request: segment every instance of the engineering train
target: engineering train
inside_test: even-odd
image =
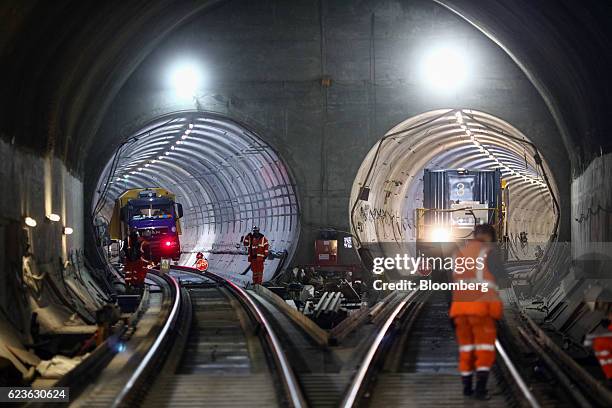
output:
[[[177,262],[181,254],[181,249],[179,237],[181,230],[180,219],[183,215],[183,209],[181,204],[175,202],[175,195],[169,191],[161,188],[149,188],[131,189],[126,191],[116,200],[110,224],[110,231],[111,239],[118,240],[125,242],[132,231],[138,231],[139,235],[148,241],[151,252],[151,261],[158,262],[163,258],[169,258]]]
[[[502,243],[506,241],[509,197],[509,190],[507,182],[503,179],[499,170],[468,170],[464,169],[448,170],[433,170],[425,169],[423,180],[423,208],[416,209],[416,233],[417,253],[429,256],[450,256],[456,247],[471,237],[471,233],[476,225],[486,223],[492,225],[496,230],[498,242]]]

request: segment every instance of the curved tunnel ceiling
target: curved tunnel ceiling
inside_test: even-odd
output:
[[[251,131],[236,122],[217,114],[197,112],[182,112],[155,120],[121,145],[99,179],[92,212],[99,218],[109,221],[115,199],[126,189],[159,186],[175,193],[184,208],[182,247],[183,253],[182,262],[189,262],[196,251],[205,251],[211,256],[236,252],[236,243],[254,225],[258,225],[270,240],[272,250],[292,254],[299,235],[299,208],[293,181],[286,166],[276,152]]]
[[[383,139],[372,148],[361,166],[352,189],[350,204],[353,229],[363,243],[396,241],[401,242],[413,242],[416,238],[415,209],[423,207],[423,169],[437,170],[462,168],[470,170],[488,170],[499,169],[509,185],[510,197],[508,224],[508,233],[511,241],[516,241],[521,232],[527,232],[531,242],[546,243],[557,227],[558,211],[552,199],[558,197],[557,188],[548,165],[543,163],[544,172],[536,163],[534,156],[536,151],[527,137],[507,122],[482,112],[466,109],[460,110],[449,109],[428,112],[411,118],[399,124],[388,132]],[[362,186],[370,187],[370,194],[367,201],[356,200]],[[543,173],[549,177],[550,190]]]

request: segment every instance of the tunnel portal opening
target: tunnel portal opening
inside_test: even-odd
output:
[[[541,258],[548,242],[556,237],[559,224],[558,190],[550,169],[538,148],[521,132],[506,121],[483,112],[467,109],[442,109],[424,113],[408,119],[391,129],[368,153],[357,174],[352,189],[349,210],[352,231],[362,247],[369,250],[368,256],[394,257],[399,245],[416,254],[415,243],[423,222],[424,200],[424,171],[466,170],[477,172],[498,170],[508,190],[505,206],[505,224],[504,232],[507,237],[507,260],[524,261]]]
[[[243,274],[248,268],[245,252],[240,243],[242,237],[256,224],[268,238],[273,259],[266,262],[264,279],[271,279],[278,270],[292,258],[299,235],[299,206],[294,182],[287,166],[274,149],[250,129],[235,121],[218,114],[199,112],[180,112],[153,120],[121,144],[99,177],[91,211],[98,242],[108,260],[118,253],[121,242],[110,240],[109,227],[116,199],[127,190],[141,188],[162,188],[173,193],[182,207],[180,244],[181,252],[179,264],[190,266],[195,263],[196,252],[203,252],[208,259],[211,271],[242,281],[250,281],[250,273]]]

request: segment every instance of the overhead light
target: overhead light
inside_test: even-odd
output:
[[[144,169],[141,167],[140,167],[136,170],[141,171]],[[147,166],[146,164],[145,166]]]
[[[451,92],[462,87],[467,80],[469,69],[468,58],[456,47],[448,45],[433,48],[426,52],[421,62],[421,76],[425,84],[436,91],[443,92]]]
[[[57,222],[60,221],[61,218],[60,217],[58,214],[51,213],[46,215],[46,218],[53,222]]]
[[[191,129],[187,129],[185,132],[186,135],[189,135],[191,133]]]
[[[157,160],[152,160],[151,163],[153,164],[157,162]],[[160,157],[161,159],[161,156]]]
[[[175,145],[171,146],[171,150],[175,150],[175,146],[173,146]],[[168,153],[167,152],[167,154],[168,154]]]
[[[169,155],[171,153],[169,152],[165,152],[165,155]]]
[[[148,163],[144,165],[146,166],[144,167],[148,167],[151,165]]]
[[[32,227],[36,227],[37,223],[36,220],[31,217],[28,216],[24,218],[24,222],[27,226]]]
[[[65,235],[70,235],[74,232],[73,229],[73,228],[65,226],[63,229],[64,236]]]
[[[195,63],[187,61],[182,61],[173,66],[170,72],[170,83],[178,97],[185,98],[194,97],[201,83],[201,74],[200,70]]]
[[[189,125],[189,129],[192,129],[194,126],[191,122]]]
[[[184,140],[187,139],[188,136],[185,134],[180,137]]]
[[[157,157],[159,158],[157,159],[162,160],[163,158],[163,156],[161,155]]]

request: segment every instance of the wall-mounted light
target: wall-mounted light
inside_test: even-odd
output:
[[[449,44],[431,48],[425,52],[421,61],[421,76],[424,84],[437,91],[446,93],[455,91],[461,88],[467,81],[470,70],[470,63],[469,58],[461,48]]]
[[[32,227],[36,227],[37,223],[36,220],[28,216],[24,218],[24,222],[27,226]]]
[[[73,228],[65,226],[63,229],[63,234],[66,235],[70,235],[74,232],[73,229]]]
[[[178,97],[182,98],[193,97],[197,91],[201,83],[201,77],[202,77],[200,69],[197,64],[191,61],[181,61],[173,66],[169,76],[170,84],[174,89]]]
[[[58,214],[50,213],[51,214],[47,214],[46,217],[47,219],[53,222],[57,222],[60,221],[61,217]]]

